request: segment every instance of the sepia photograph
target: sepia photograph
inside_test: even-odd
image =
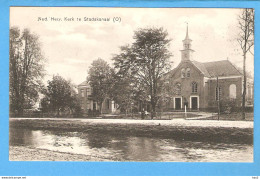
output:
[[[254,162],[254,57],[254,9],[250,8],[147,8],[81,7],[18,7],[10,7],[9,48],[9,161],[65,161],[156,162]]]

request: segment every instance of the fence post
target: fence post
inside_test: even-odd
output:
[[[186,104],[185,106],[185,114],[184,118],[187,119],[187,113]]]

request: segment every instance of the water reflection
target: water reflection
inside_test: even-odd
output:
[[[253,146],[237,144],[216,144],[202,142],[184,141],[178,141],[171,139],[127,136],[122,135],[116,136],[98,133],[76,132],[53,131],[45,130],[40,130],[18,129],[10,128],[10,146],[28,146],[36,148],[45,149],[62,152],[95,156],[116,161],[170,161],[193,162],[253,162]]]

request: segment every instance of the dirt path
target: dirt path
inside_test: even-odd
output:
[[[32,148],[28,147],[20,146],[10,146],[9,149],[9,160],[12,161],[116,161],[116,159],[109,158],[105,158],[101,156],[86,155],[76,154],[67,153],[54,151],[49,150]]]
[[[41,120],[66,121],[70,121],[86,123],[93,124],[136,124],[152,126],[154,125],[169,126],[193,127],[211,127],[238,128],[253,128],[253,121],[226,121],[206,120],[194,120],[196,119],[190,120],[181,119],[165,120],[143,120],[123,119],[87,119],[67,118],[10,118],[10,121],[15,120],[21,120],[25,119],[32,120],[37,120],[37,119]]]

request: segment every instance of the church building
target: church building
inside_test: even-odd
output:
[[[187,26],[186,36],[183,42],[183,50],[181,50],[181,61],[179,65],[174,69],[167,74],[163,79],[164,83],[168,83],[172,91],[170,98],[170,102],[168,102],[167,108],[177,110],[183,110],[185,105],[187,109],[193,110],[214,109],[218,106],[218,100],[222,101],[229,100],[234,100],[236,107],[241,107],[242,103],[243,81],[243,75],[241,71],[234,65],[228,60],[215,61],[211,61],[204,63],[197,61],[193,60],[193,53],[195,52],[192,48],[192,41],[189,37],[188,30]],[[253,105],[253,80],[248,78],[247,83],[247,100],[246,105]]]

